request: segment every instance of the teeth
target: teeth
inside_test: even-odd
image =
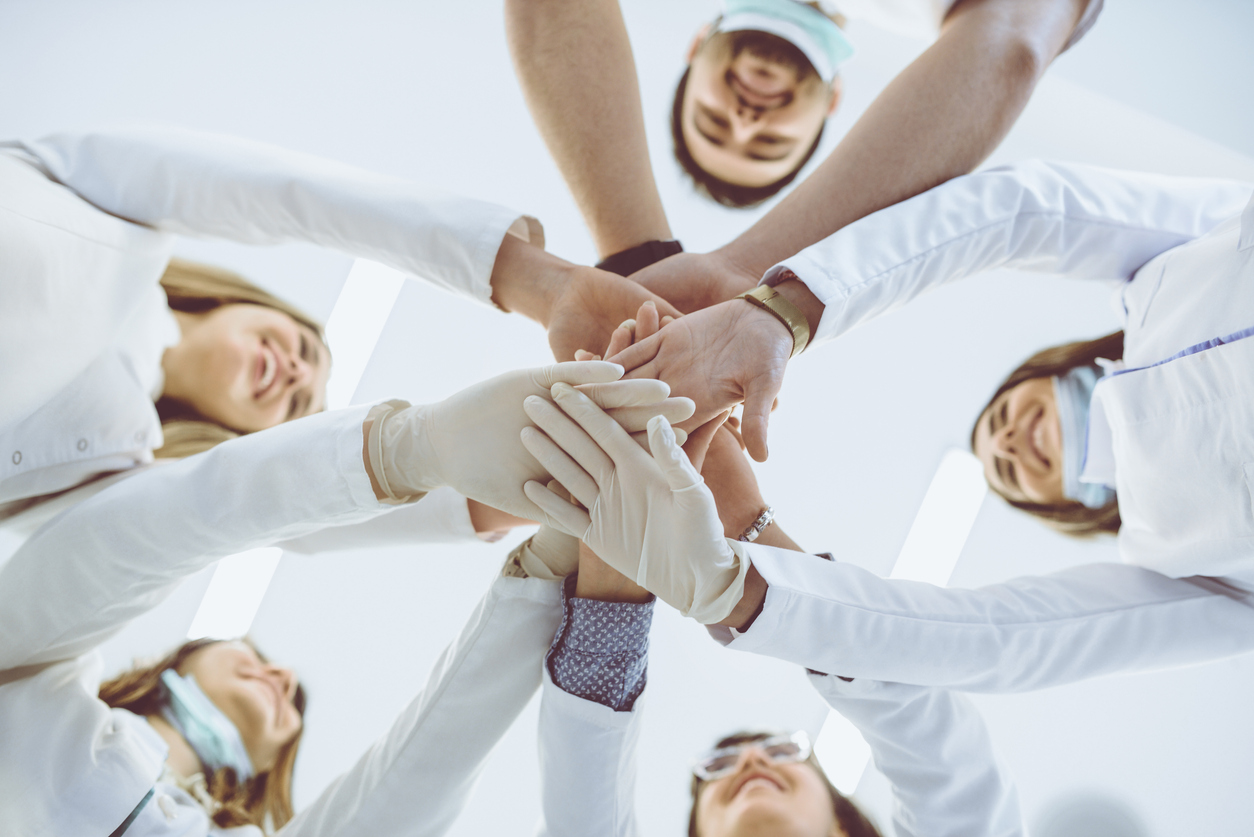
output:
[[[258,388],[258,392],[264,392],[269,386],[274,378],[276,370],[276,365],[272,354],[268,351],[263,351],[263,356],[265,365],[261,381]]]

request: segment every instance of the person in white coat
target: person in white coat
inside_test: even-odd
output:
[[[183,456],[239,434],[252,432],[323,409],[330,356],[318,325],[286,304],[224,272],[169,262],[175,234],[219,237],[254,245],[300,240],[379,261],[482,304],[518,311],[546,326],[556,354],[568,360],[576,347],[604,344],[612,327],[650,295],[609,274],[577,267],[543,252],[543,231],[537,220],[489,203],[450,196],[341,164],[244,140],[173,129],[122,128],[0,144],[0,264],[8,278],[0,292],[0,514],[105,474],[145,465],[168,443],[164,456]],[[199,429],[189,443],[174,444],[162,434],[176,420]]]
[[[109,707],[96,696],[101,677],[98,645],[168,596],[183,579],[230,553],[292,539],[329,526],[357,526],[441,486],[507,506],[519,503],[523,481],[543,473],[521,446],[522,397],[546,391],[557,378],[595,385],[604,399],[631,406],[631,414],[657,413],[665,385],[614,381],[622,369],[606,363],[570,363],[500,375],[437,404],[408,407],[399,401],[320,414],[238,439],[92,494],[64,500],[62,512],[24,539],[0,567],[0,812],[0,833],[21,835],[112,834],[129,820],[126,834],[205,835],[216,827],[184,779],[166,774],[188,764],[195,735],[161,736],[177,723],[192,734],[195,714],[150,723],[139,713]],[[389,780],[398,775],[431,782],[434,803],[422,813],[432,834],[441,832],[492,744],[539,683],[538,663],[556,628],[556,588],[524,579],[501,578],[438,667],[434,682],[399,720],[389,737],[288,827],[297,834],[386,833],[385,824],[411,835],[409,820],[396,812]],[[199,690],[237,729],[228,766],[245,765],[260,777],[275,769],[299,728],[293,677],[283,670],[264,665],[246,646],[215,646],[218,659],[187,659],[185,672],[205,679],[182,704],[193,706]],[[255,825],[284,811],[267,805],[252,809]],[[423,723],[436,710],[445,721]],[[177,693],[181,679],[165,685]]]

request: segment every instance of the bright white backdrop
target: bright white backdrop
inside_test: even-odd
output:
[[[510,205],[543,219],[551,250],[576,261],[593,258],[591,243],[525,111],[505,52],[499,4],[359,1],[87,2],[0,0],[0,137],[131,120],[168,122],[275,142]],[[772,458],[758,473],[782,524],[803,544],[885,573],[892,564],[944,449],[963,445],[974,410],[1006,370],[1038,347],[1115,327],[1106,290],[1045,279],[991,275],[937,293],[795,363],[772,427]],[[1248,833],[1254,802],[1246,791],[1254,733],[1247,706],[1254,683],[1254,660],[1240,660],[1157,675],[1116,678],[1028,695],[979,699],[1034,823],[1059,800],[1088,791],[1122,800],[1146,822],[1146,834]],[[993,163],[1037,155],[1177,173],[1254,177],[1254,119],[1242,96],[1254,69],[1248,43],[1254,7],[1239,0],[1190,3],[1187,18],[1165,0],[1112,0],[1093,33],[1056,65]],[[284,558],[260,610],[252,632],[268,653],[297,667],[313,698],[296,784],[297,804],[306,803],[366,748],[421,685],[432,662],[465,618],[509,547],[487,545]],[[739,727],[803,727],[815,734],[826,710],[791,666],[719,650],[696,628],[660,607],[655,622],[638,792],[645,835],[683,833],[687,759],[713,737]],[[434,399],[505,368],[548,361],[545,343],[536,327],[411,283],[404,288],[354,399]],[[640,68],[654,163],[673,227],[690,250],[711,249],[757,217],[705,205],[689,194],[669,159],[665,116],[683,45],[715,5],[709,0],[624,0]],[[1073,544],[988,500],[963,553],[952,583],[970,585],[1116,556],[1109,543]],[[351,260],[304,247],[257,249],[189,240],[181,253],[233,266],[324,318],[330,313]],[[501,745],[455,835],[528,834],[537,816],[533,706]],[[861,54],[846,74],[847,100],[829,130],[829,147],[875,94],[924,45],[854,27]],[[208,581],[204,573],[105,649],[113,669],[180,641]],[[870,773],[858,795],[882,819],[887,811],[883,781]]]

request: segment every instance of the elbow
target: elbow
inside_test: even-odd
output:
[[[995,52],[995,58],[999,79],[1008,91],[1030,93],[1055,56],[1039,38],[1034,38],[1030,34],[1016,32],[1001,40]]]

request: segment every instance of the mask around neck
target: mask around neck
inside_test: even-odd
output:
[[[1104,484],[1081,482],[1080,477],[1083,470],[1087,449],[1087,435],[1090,405],[1094,388],[1102,371],[1093,366],[1079,366],[1062,376],[1051,378],[1053,385],[1062,438],[1063,481],[1062,488],[1064,496],[1089,508],[1100,508],[1115,498],[1115,492]]]
[[[237,727],[208,697],[199,686],[193,675],[183,676],[168,668],[161,676],[167,699],[160,715],[183,736],[202,763],[208,776],[225,767],[230,767],[235,770],[238,781],[242,783],[254,775],[254,769]]]
[[[805,55],[823,81],[830,84],[838,73],[839,67],[853,56],[854,48],[841,29],[830,19],[816,9],[795,0],[726,0],[725,13],[715,24],[715,31],[728,32],[752,30],[766,32],[789,41]]]

